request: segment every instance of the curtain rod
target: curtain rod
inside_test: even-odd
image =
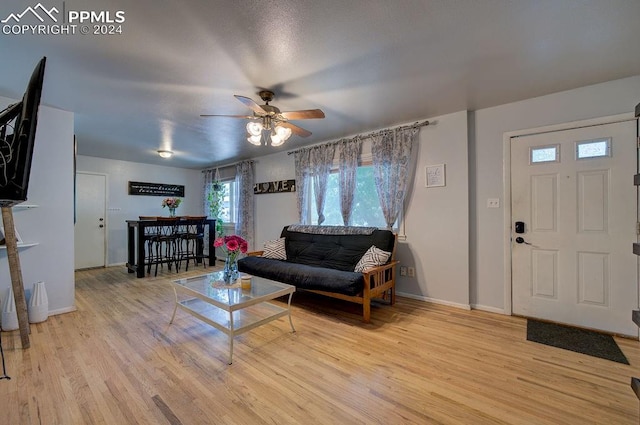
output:
[[[230,167],[234,166],[240,163],[245,162],[255,163],[257,161],[255,160],[243,160],[241,161],[237,161],[233,163],[221,165],[201,170],[202,173],[210,172],[211,171],[215,171],[216,169]]]
[[[357,135],[350,138],[345,138],[335,141],[316,145],[314,146],[318,146],[336,144],[340,143],[343,140],[352,140],[358,138],[363,139],[367,139],[382,132],[387,131],[391,131],[403,129],[413,128],[417,128],[429,125],[431,123],[427,120],[420,122],[416,122],[410,125],[404,125],[392,128],[383,129],[363,135]],[[310,146],[290,151],[289,150],[288,155],[294,154],[312,146]]]

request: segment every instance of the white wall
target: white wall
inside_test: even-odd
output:
[[[296,193],[292,192],[259,194],[254,196],[255,204],[255,250],[261,250],[265,241],[278,238],[284,226],[299,222],[296,203]],[[286,153],[280,153],[258,158],[255,163],[255,183],[295,179],[294,156]]]
[[[72,113],[45,106],[40,106],[36,139],[34,149],[29,183],[27,204],[37,204],[38,208],[25,210],[14,208],[14,219],[17,230],[24,242],[38,242],[39,245],[19,250],[23,281],[25,289],[30,291],[36,281],[44,281],[48,296],[50,314],[74,311],[73,194],[73,135],[74,117]],[[6,250],[0,250],[0,296],[4,297],[7,289],[11,283]],[[15,101],[0,96],[0,110]]]
[[[203,183],[201,171],[195,170],[106,159],[79,155],[77,159],[77,171],[103,174],[107,175],[107,215],[106,219],[108,248],[107,255],[107,265],[125,264],[127,260],[127,229],[125,220],[137,220],[140,215],[146,215],[157,216],[168,215],[168,210],[160,205],[165,196],[142,196],[128,195],[128,181],[134,181],[176,184],[185,186],[185,195],[182,203],[177,211],[177,215],[203,215]]]
[[[405,215],[405,225],[406,241],[399,243],[397,257],[402,265],[416,267],[416,277],[398,277],[397,290],[400,295],[439,302],[469,308],[469,241],[468,222],[469,200],[468,194],[467,111],[428,119],[432,124],[420,130],[416,172]],[[445,163],[446,177],[446,186],[425,188],[425,166]]]
[[[640,100],[640,76],[628,78],[604,83],[477,111],[469,116],[470,140],[470,177],[471,205],[470,224],[471,246],[471,302],[474,307],[501,312],[504,308],[504,288],[511,283],[504,281],[504,239],[509,232],[504,223],[504,204],[498,209],[486,209],[487,198],[503,198],[503,133],[512,131],[631,112]]]

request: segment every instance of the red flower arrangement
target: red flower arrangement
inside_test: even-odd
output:
[[[248,244],[246,240],[241,237],[237,235],[230,235],[217,238],[213,243],[213,246],[217,248],[221,248],[225,251],[230,262],[235,262],[237,258],[240,253],[246,253],[248,249]]]

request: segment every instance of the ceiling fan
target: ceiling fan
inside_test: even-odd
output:
[[[274,94],[271,90],[261,90],[258,94],[265,103],[264,105],[259,105],[250,98],[237,95],[233,95],[243,104],[253,111],[253,115],[218,115],[202,114],[201,117],[227,117],[248,119],[252,120],[246,126],[249,136],[247,140],[254,145],[262,145],[263,131],[271,132],[271,146],[277,146],[282,145],[293,133],[302,137],[309,137],[312,133],[287,121],[291,120],[312,119],[324,118],[325,116],[323,111],[319,109],[303,110],[283,112],[278,108],[269,104],[273,100]]]

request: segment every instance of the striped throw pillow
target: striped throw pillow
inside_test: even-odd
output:
[[[266,241],[264,244],[264,248],[263,252],[262,257],[266,258],[282,260],[286,260],[285,239],[284,237],[276,240]]]
[[[361,272],[366,269],[378,266],[385,264],[391,255],[391,253],[382,250],[373,245],[372,245],[362,257],[359,261],[355,267],[354,272]]]

